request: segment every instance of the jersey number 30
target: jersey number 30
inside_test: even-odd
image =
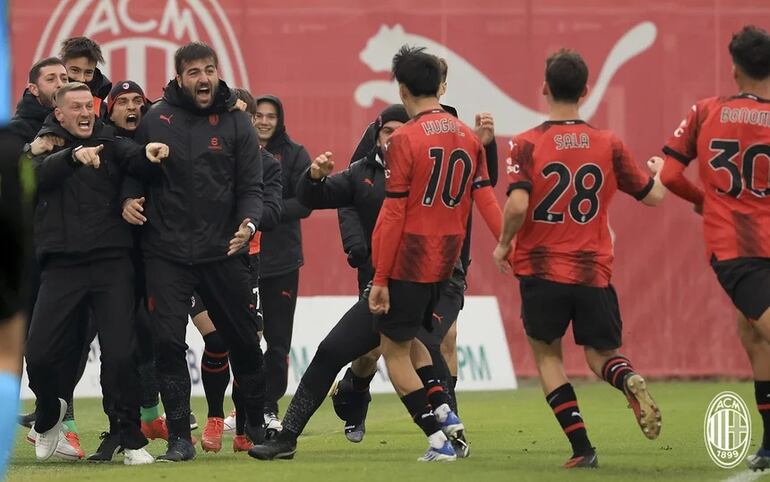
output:
[[[463,148],[458,148],[453,150],[449,156],[441,194],[442,201],[448,208],[453,208],[459,204],[462,199],[464,193],[470,176],[473,163],[468,153]],[[429,149],[429,155],[433,159],[434,163],[423,198],[422,203],[425,206],[432,206],[437,193],[438,187],[443,169],[445,152],[443,147],[434,147]],[[457,168],[459,163],[462,170],[459,187],[456,193],[452,193],[452,186],[456,168]]]
[[[564,212],[550,212],[553,206],[574,183],[574,193],[570,201],[568,209],[571,219],[580,224],[585,224],[591,221],[599,211],[599,202],[598,193],[602,186],[603,180],[603,174],[599,166],[592,164],[586,164],[577,169],[573,178],[569,168],[564,164],[556,162],[545,165],[541,174],[546,178],[553,176],[557,176],[556,184],[533,210],[533,220],[538,222],[553,223],[564,223]],[[588,177],[593,177],[593,182],[589,184]]]

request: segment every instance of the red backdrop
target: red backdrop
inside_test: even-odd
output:
[[[255,94],[271,92],[284,99],[289,133],[312,153],[329,150],[345,165],[363,129],[393,94],[387,72],[391,55],[403,42],[426,45],[448,59],[450,69],[448,103],[455,104],[464,119],[483,109],[495,114],[502,172],[497,192],[503,201],[505,148],[510,134],[533,126],[545,107],[540,92],[545,55],[564,45],[579,51],[590,65],[595,107],[585,108],[592,124],[615,130],[629,145],[640,161],[657,152],[697,98],[734,92],[727,46],[731,34],[745,24],[770,25],[770,5],[763,1],[699,0],[676,2],[590,0],[364,1],[262,0],[62,0],[10,1],[14,66],[14,91],[20,95],[33,60],[57,53],[60,39],[85,33],[101,43],[108,57],[105,70],[114,82],[129,76],[145,85],[149,97],[157,97],[173,71],[172,50],[191,39],[203,39],[218,48],[222,76],[232,85],[248,86]],[[700,221],[681,201],[670,197],[661,208],[649,209],[620,196],[611,208],[612,225],[617,234],[614,282],[620,297],[624,322],[625,351],[643,372],[657,376],[749,375],[748,365],[735,335],[734,312],[705,260]],[[355,290],[354,274],[344,261],[334,212],[316,212],[303,223],[306,263],[301,276],[301,295],[352,294]],[[490,259],[494,242],[481,222],[476,224],[469,294],[498,297],[514,364],[519,375],[536,374],[519,320],[518,286],[513,279],[497,274]],[[566,355],[571,373],[586,373],[579,349],[567,348]],[[467,315],[459,329],[474,330],[474,320]],[[614,76],[601,76],[600,71],[614,70]]]

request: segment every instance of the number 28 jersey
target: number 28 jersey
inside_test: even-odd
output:
[[[539,126],[514,137],[511,141],[511,153],[506,166],[510,182],[508,193],[515,189],[524,189],[530,192],[529,205],[525,220],[517,235],[514,259],[514,271],[517,276],[534,276],[562,283],[604,287],[610,283],[613,248],[609,227],[607,210],[612,197],[618,189],[641,201],[652,189],[653,179],[636,164],[624,144],[612,132],[597,129],[579,120],[569,121],[547,121]]]
[[[703,212],[704,234],[708,257],[721,261],[742,257],[770,257],[770,101],[745,94],[731,97],[712,97],[697,102],[665,145],[663,151],[672,158],[670,162],[680,162],[686,166],[695,158],[699,164],[699,172],[704,190]]]

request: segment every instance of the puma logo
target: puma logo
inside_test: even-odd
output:
[[[576,411],[573,411],[571,414],[572,417],[576,417],[582,419],[582,417],[580,413]]]
[[[282,290],[281,295],[286,297],[290,299],[294,296],[293,295],[292,291],[283,291]]]
[[[166,121],[169,124],[167,125],[171,125],[171,121],[174,114],[172,114],[168,116],[162,114],[158,117],[162,120]]]
[[[460,107],[461,121],[474,126],[476,113],[488,111],[494,114],[496,136],[509,137],[535,126],[547,119],[547,113],[529,108],[510,96],[468,61],[444,45],[426,37],[408,32],[399,24],[392,27],[383,24],[377,33],[369,39],[365,47],[359,54],[359,59],[375,73],[390,72],[392,55],[404,44],[426,46],[428,52],[444,57],[449,65],[448,84],[448,93],[442,98],[442,102]],[[653,22],[641,22],[625,33],[612,47],[590,92],[580,109],[586,122],[595,114],[613,76],[625,63],[650,48],[656,39],[657,29]],[[359,106],[369,108],[378,100],[387,104],[400,103],[397,82],[382,79],[362,82],[355,90],[354,99]]]
[[[433,312],[432,317],[437,320],[438,323],[442,323],[444,317],[439,315]]]
[[[362,182],[365,184],[369,185],[370,187],[374,186],[374,182],[370,179],[368,178],[364,178]]]

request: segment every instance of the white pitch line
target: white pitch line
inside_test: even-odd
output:
[[[722,482],[752,482],[756,480],[765,475],[770,475],[770,472],[767,472],[746,470],[736,474],[723,480]]]

